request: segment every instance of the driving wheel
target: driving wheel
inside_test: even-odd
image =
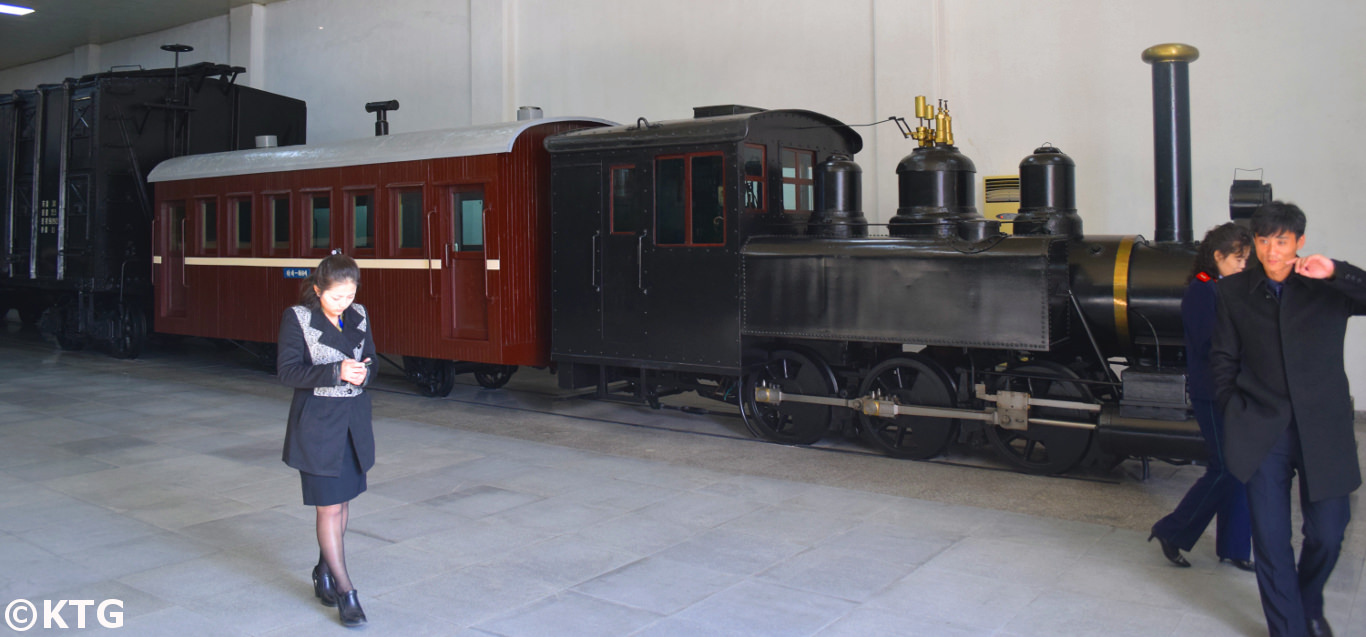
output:
[[[955,407],[956,390],[950,377],[938,364],[924,357],[911,354],[887,359],[873,368],[860,386],[859,396],[865,397],[874,392],[899,405],[909,405],[939,407]],[[958,427],[957,419],[907,415],[901,415],[891,418],[869,416],[860,413],[859,418],[864,437],[883,452],[894,457],[921,460],[931,458],[941,453],[953,439]]]
[[[1040,474],[1054,474],[1064,472],[1076,465],[1086,453],[1092,438],[1093,429],[1042,424],[1030,422],[1025,430],[1008,429],[997,425],[987,426],[988,438],[1005,460],[1023,471]],[[1034,361],[1013,367],[1003,376],[999,377],[994,385],[996,391],[1006,390],[1028,392],[1032,398],[1039,398],[1094,403],[1095,399],[1074,372],[1061,365],[1047,361]],[[1029,417],[1081,422],[1094,422],[1094,417],[1091,412],[1055,407],[1032,406],[1029,411]]]
[[[785,394],[798,394],[812,396],[834,396],[836,387],[834,377],[829,367],[815,357],[794,350],[778,350],[771,354],[768,361],[745,375],[743,393],[742,417],[752,433],[767,440],[791,444],[811,444],[821,439],[829,429],[834,410],[831,406],[786,401],[776,404],[755,401],[755,389],[759,387],[775,387]]]

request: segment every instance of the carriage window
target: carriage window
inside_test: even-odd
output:
[[[484,247],[484,195],[483,188],[473,190],[457,191],[453,193],[453,207],[458,218],[460,236],[458,242],[460,251],[482,251]]]
[[[236,237],[236,249],[239,254],[245,254],[250,253],[252,245],[252,227],[251,204],[250,200],[237,200],[231,203],[235,217]]]
[[[421,190],[406,190],[398,193],[399,223],[399,249],[406,249],[421,248],[423,244],[422,232],[423,228],[423,213],[422,194]]]
[[[742,157],[745,179],[743,196],[745,209],[755,211],[762,211],[766,209],[766,201],[764,193],[766,166],[765,161],[765,149],[763,145],[746,144],[742,149]]]
[[[217,217],[216,200],[201,200],[200,205],[201,239],[200,248],[206,252],[217,250]]]
[[[692,189],[690,217],[692,222],[690,244],[724,244],[725,220],[723,158],[719,155],[692,157],[690,174]]]
[[[640,202],[640,187],[637,181],[637,170],[633,165],[615,166],[611,168],[611,190],[612,194],[611,233],[635,234],[643,228],[643,208]]]
[[[656,243],[663,245],[684,244],[686,240],[686,191],[685,187],[686,175],[686,164],[683,157],[658,160],[656,171]]]
[[[721,154],[712,153],[657,159],[656,182],[656,243],[662,245],[722,245],[725,240],[724,163]]]
[[[372,193],[354,193],[349,196],[353,215],[354,229],[353,235],[354,241],[353,248],[357,250],[374,249],[375,233],[375,226],[373,198]]]
[[[315,250],[330,250],[330,196],[326,194],[315,194],[310,197],[311,207],[311,238],[310,247]]]
[[[271,230],[271,240],[270,244],[273,250],[279,252],[287,252],[289,248],[289,197],[275,197],[270,200]]]
[[[814,162],[814,152],[796,149],[783,149],[781,152],[782,164],[783,204],[785,212],[811,212],[812,208],[814,185],[812,170]]]
[[[184,225],[186,217],[186,208],[183,201],[167,202],[167,209],[170,215],[171,223],[169,230],[169,248],[171,252],[178,253],[183,253],[184,247]]]

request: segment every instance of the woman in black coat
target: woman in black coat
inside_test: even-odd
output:
[[[300,303],[284,311],[279,332],[277,367],[280,382],[295,389],[283,449],[283,462],[300,471],[304,504],[317,507],[316,528],[320,557],[312,575],[316,596],[327,606],[337,606],[342,623],[351,627],[367,621],[346,569],[343,539],[348,522],[349,502],[366,489],[365,473],[374,465],[374,443],[370,397],[363,389],[370,379],[369,366],[376,350],[365,307],[353,303],[361,275],[354,259],[337,253],[324,259],[302,286]]]
[[[1216,405],[1213,381],[1208,370],[1211,342],[1217,319],[1218,292],[1216,286],[1217,280],[1244,270],[1254,240],[1249,230],[1232,223],[1226,223],[1210,230],[1201,242],[1181,305],[1188,364],[1188,387],[1191,404],[1209,454],[1206,471],[1191,487],[1176,509],[1153,525],[1149,540],[1158,539],[1165,557],[1177,566],[1191,566],[1180,551],[1190,551],[1216,514],[1216,556],[1243,570],[1252,570],[1250,517],[1244,484],[1228,471],[1225,461],[1225,429],[1223,415]]]

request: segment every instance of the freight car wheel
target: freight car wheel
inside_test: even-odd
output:
[[[832,407],[807,403],[785,402],[778,404],[760,403],[754,400],[755,388],[762,385],[779,388],[783,393],[817,396],[834,396],[836,387],[835,380],[830,368],[816,358],[792,350],[780,350],[772,353],[767,363],[744,377],[742,416],[750,431],[757,436],[776,442],[806,445],[820,440],[828,430],[833,416]]]
[[[496,389],[504,387],[518,368],[516,366],[502,365],[489,365],[478,369],[474,373],[474,377],[480,386],[489,389]]]
[[[859,397],[875,392],[898,404],[940,407],[954,407],[956,391],[951,377],[936,362],[913,354],[886,360],[874,367],[860,386]],[[898,416],[894,418],[880,418],[859,414],[863,436],[880,450],[893,457],[919,460],[929,459],[941,453],[953,439],[959,422],[955,419],[916,416]]]
[[[110,353],[113,357],[123,359],[131,359],[139,356],[147,337],[147,324],[142,311],[136,308],[125,308],[120,314],[117,326],[117,332],[110,345]]]
[[[409,379],[413,381],[424,396],[435,397],[444,397],[450,394],[454,386],[455,378],[455,362],[446,360],[430,359],[418,357],[404,357],[404,369]]]
[[[992,443],[1008,462],[1025,471],[1040,474],[1054,474],[1066,471],[1076,465],[1085,454],[1091,442],[1092,429],[1044,425],[1030,423],[1026,431],[1006,429],[998,426],[989,426],[986,431]],[[1074,381],[1078,376],[1062,365],[1045,361],[1037,361],[1014,367],[1008,372],[1036,378],[1021,378],[1017,376],[1003,376],[996,384],[997,390],[1028,391],[1032,397],[1094,403],[1094,399],[1084,384]],[[1062,420],[1085,420],[1090,415],[1085,412],[1051,407],[1032,407],[1029,416]]]

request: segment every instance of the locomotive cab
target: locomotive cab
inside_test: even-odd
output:
[[[743,361],[740,328],[741,249],[748,236],[803,233],[816,205],[816,166],[836,155],[847,158],[862,149],[862,138],[837,120],[805,110],[761,110],[742,106],[699,107],[693,119],[652,123],[642,118],[634,125],[579,131],[548,138],[555,203],[552,221],[553,244],[552,358],[559,363],[564,387],[580,387],[622,378],[621,368],[688,374],[738,376]]]

